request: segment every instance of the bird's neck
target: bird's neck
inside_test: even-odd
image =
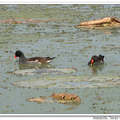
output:
[[[20,63],[26,63],[27,59],[23,54],[21,57],[20,55],[19,62]]]

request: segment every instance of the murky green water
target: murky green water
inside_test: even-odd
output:
[[[64,4],[66,5],[0,5],[0,20],[4,20],[12,18],[23,19],[28,19],[43,20],[38,23],[14,24],[6,24],[0,23],[0,90],[0,114],[14,114],[18,113],[27,114],[51,114],[55,113],[64,114],[70,113],[89,114],[104,114],[120,113],[120,96],[119,91],[120,87],[120,72],[119,74],[120,66],[120,47],[119,36],[120,32],[119,28],[109,29],[95,30],[83,29],[77,29],[73,26],[80,23],[80,21],[84,21],[102,18],[108,16],[114,16],[120,18],[120,5],[70,5]],[[71,73],[54,73],[42,74],[22,75],[12,74],[11,72],[15,71],[20,69],[20,67],[14,58],[14,52],[19,49],[24,51],[25,55],[30,57],[37,56],[45,56],[56,57],[48,68],[62,69],[67,68],[74,68],[78,71]],[[55,103],[44,103],[40,104],[29,102],[25,99],[32,97],[46,96],[50,96],[53,92],[63,92],[74,93],[81,97],[81,104],[76,106],[77,105],[67,105]],[[94,69],[89,68],[87,64],[91,56],[97,54],[95,55],[102,54],[105,56],[105,65],[98,68]]]

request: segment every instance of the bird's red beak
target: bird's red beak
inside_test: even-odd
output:
[[[91,67],[93,65],[94,61],[95,60],[91,59]]]
[[[16,59],[16,56],[13,57]]]

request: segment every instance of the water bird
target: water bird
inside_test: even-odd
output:
[[[93,65],[103,64],[104,62],[104,56],[102,55],[98,55],[100,56],[93,55],[95,56],[92,56],[90,61],[88,63],[88,65],[94,66]]]
[[[19,50],[18,49],[15,53],[14,59],[15,58],[16,60],[16,57],[19,57],[19,64],[24,64],[31,63],[35,63],[44,64],[49,63],[56,57],[37,57],[27,58],[25,57],[23,52]]]

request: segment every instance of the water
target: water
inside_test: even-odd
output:
[[[81,21],[85,21],[102,18],[108,16],[114,16],[120,18],[120,5],[70,5],[64,4],[66,5],[0,5],[0,20],[4,20],[12,18],[20,19],[24,20],[28,19],[41,20],[41,22],[37,23],[15,24],[6,24],[0,23],[0,80],[0,113],[3,114],[42,114],[51,114],[55,113],[62,114],[76,113],[77,114],[110,114],[114,113],[119,114],[120,108],[119,106],[120,102],[119,88],[120,82],[120,72],[119,74],[120,66],[120,48],[119,35],[120,31],[119,28],[109,29],[94,30],[90,29],[78,29],[73,26],[80,24]],[[18,75],[10,73],[20,69],[20,67],[14,58],[14,53],[17,49],[24,51],[24,54],[29,57],[40,56],[44,56],[57,57],[54,59],[49,67],[57,69],[75,68],[78,71],[71,73],[52,73],[44,74],[22,75]],[[29,102],[28,103],[27,99],[33,97],[45,96],[49,96],[55,92],[59,93],[61,92],[65,92],[77,94],[81,99],[81,104],[76,106],[77,105],[67,105],[56,103],[44,103],[40,104]],[[105,56],[105,65],[98,67],[97,69],[88,67],[87,63],[92,55],[98,55],[101,54]],[[13,85],[16,83],[18,85]]]

